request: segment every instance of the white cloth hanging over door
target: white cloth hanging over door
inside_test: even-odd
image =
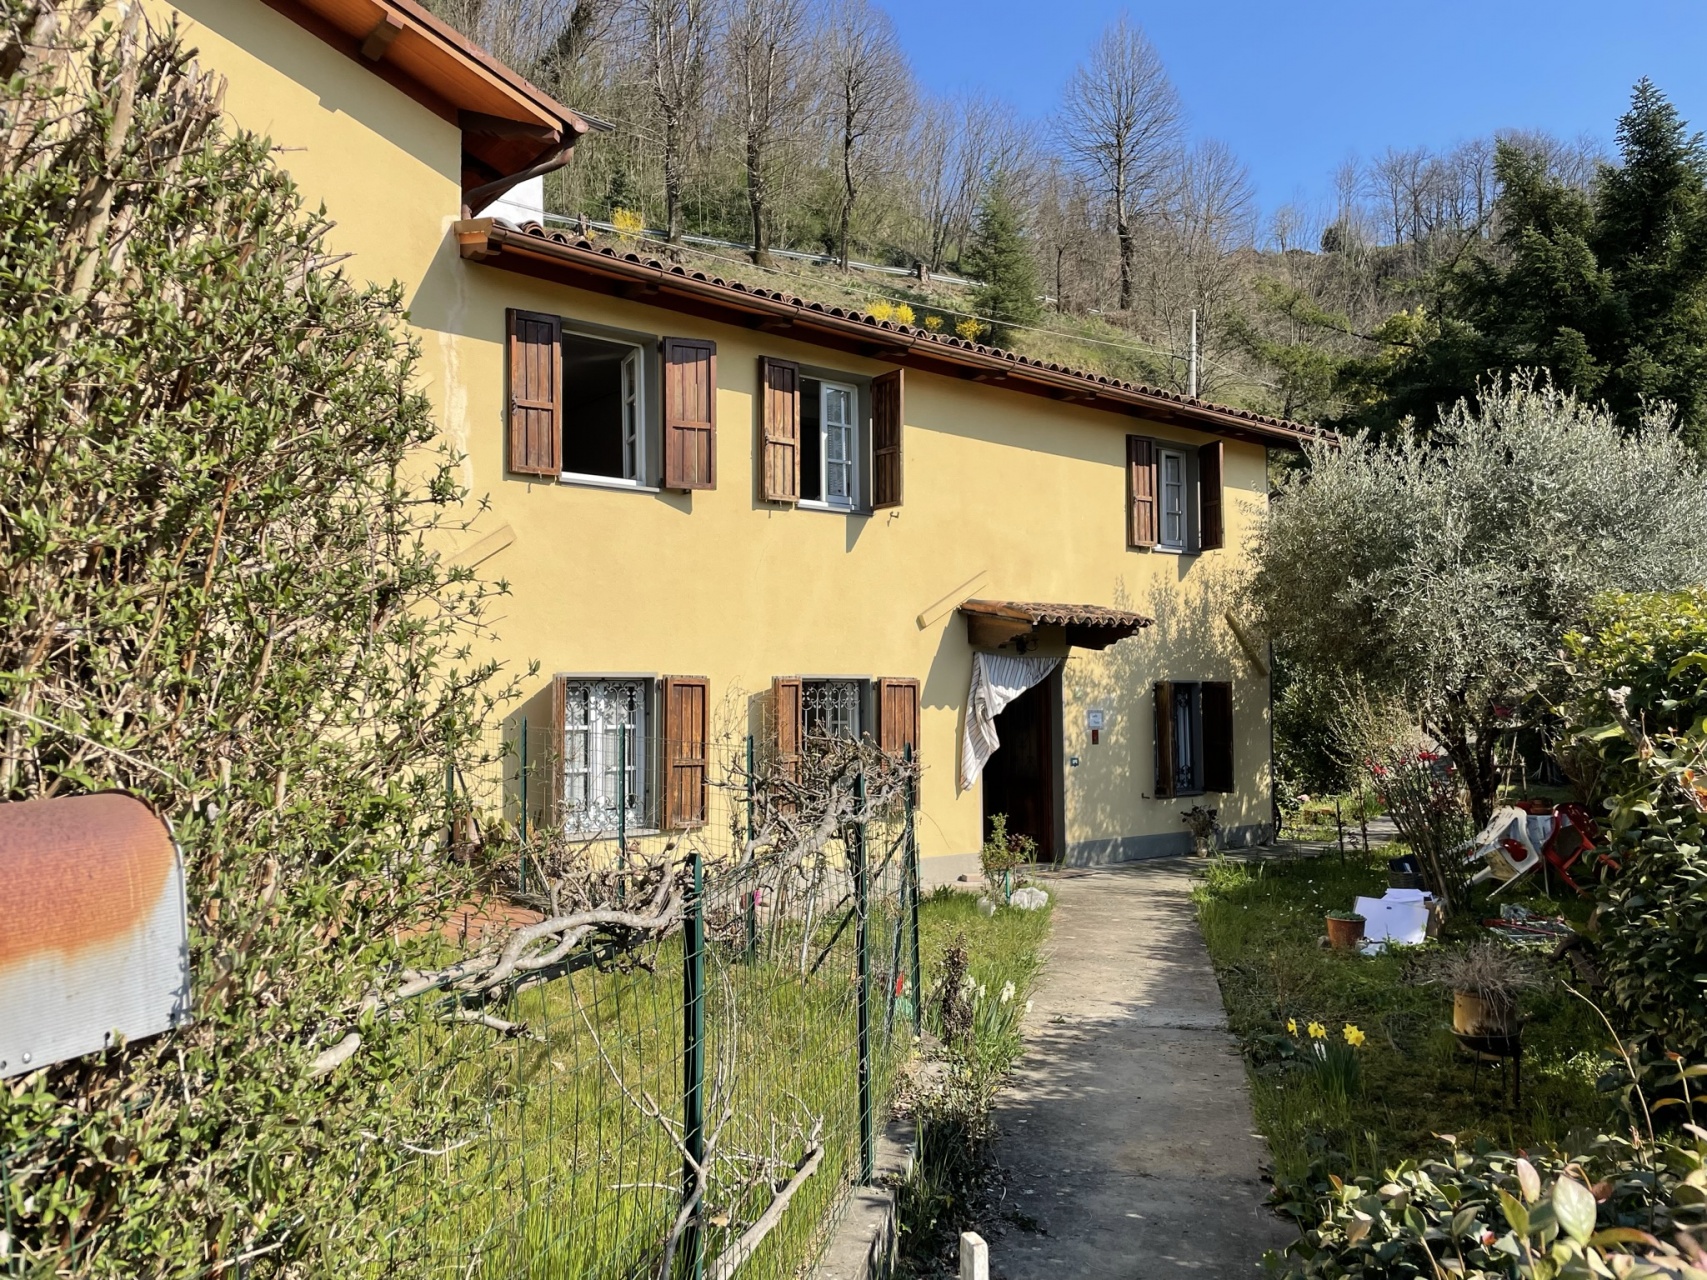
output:
[[[1046,679],[1063,659],[1052,657],[1023,657],[975,652],[965,719],[961,772],[961,790],[968,790],[974,785],[987,762],[1000,745],[994,722],[997,715],[1024,692]]]

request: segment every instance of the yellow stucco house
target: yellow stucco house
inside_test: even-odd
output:
[[[1197,802],[1218,809],[1229,844],[1255,843],[1270,834],[1270,701],[1265,647],[1229,604],[1247,536],[1266,508],[1266,451],[1297,448],[1314,429],[1018,358],[1008,353],[678,269],[540,225],[528,212],[528,184],[564,161],[591,126],[464,41],[409,0],[176,0],[192,46],[230,81],[225,106],[237,125],[270,135],[308,199],[326,203],[353,274],[404,282],[426,383],[473,492],[491,502],[462,557],[512,587],[493,644],[512,669],[539,671],[506,722],[541,734],[554,777],[528,797],[531,818],[603,830],[618,809],[627,831],[667,829],[702,818],[706,743],[749,733],[786,752],[805,735],[870,733],[892,748],[914,747],[922,767],[918,830],[927,881],[974,869],[988,816],[1001,812],[1049,858],[1076,864],[1183,852],[1190,844],[1180,813]]]

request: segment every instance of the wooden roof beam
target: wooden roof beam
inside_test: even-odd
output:
[[[405,28],[404,22],[396,13],[387,11],[367,35],[361,46],[361,55],[371,62],[376,62],[383,58],[387,50]]]

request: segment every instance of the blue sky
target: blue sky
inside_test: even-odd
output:
[[[1635,81],[1646,73],[1671,99],[1694,128],[1707,129],[1707,0],[1432,0],[1391,3],[1308,0],[1287,4],[1232,0],[1123,5],[1112,0],[978,0],[877,0],[892,14],[920,81],[936,92],[982,86],[1031,116],[1050,112],[1070,71],[1102,28],[1125,8],[1155,42],[1181,94],[1193,135],[1226,141],[1249,167],[1264,212],[1292,200],[1326,200],[1332,170],[1351,152],[1367,157],[1389,145],[1442,147],[1505,127],[1540,127],[1566,137],[1588,132],[1611,144],[1614,126]]]

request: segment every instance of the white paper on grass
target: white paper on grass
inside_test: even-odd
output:
[[[1427,903],[1420,898],[1412,900],[1394,899],[1390,896],[1382,898],[1357,897],[1353,909],[1365,917],[1364,941],[1418,945],[1425,941],[1429,913]]]

